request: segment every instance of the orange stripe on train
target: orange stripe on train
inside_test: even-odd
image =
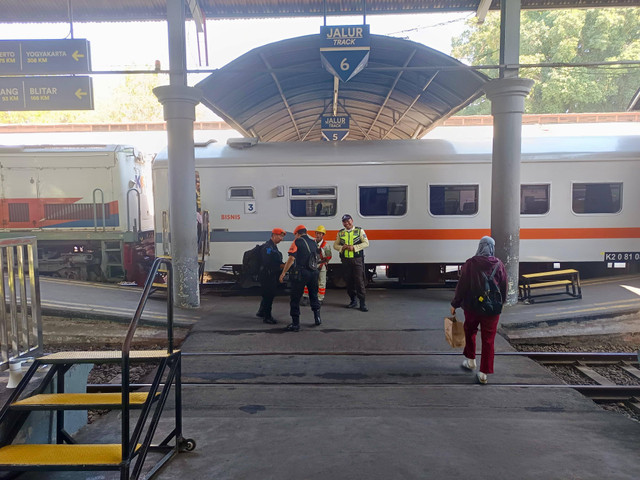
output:
[[[523,228],[520,232],[520,240],[561,239],[584,239],[607,238],[640,238],[640,228],[635,227],[627,228]],[[478,240],[483,236],[491,234],[490,229],[434,229],[392,230],[371,230],[365,229],[367,236],[371,241],[380,240]],[[327,236],[334,239],[337,231],[328,231]]]

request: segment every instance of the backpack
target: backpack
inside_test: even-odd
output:
[[[309,252],[309,256],[307,262],[306,268],[307,268],[312,271],[317,271],[318,269],[318,263],[317,246],[315,252],[312,252],[307,241],[305,239],[304,242],[305,246]]]
[[[479,294],[474,295],[473,302],[474,311],[486,315],[498,315],[502,312],[503,304],[502,296],[499,288],[494,278],[499,265],[496,265],[489,277],[485,272],[481,272],[481,278],[480,280],[481,286]]]
[[[242,260],[242,273],[256,281],[259,274],[262,266],[261,259],[261,250],[264,245],[257,244],[256,246],[251,249],[244,252]]]

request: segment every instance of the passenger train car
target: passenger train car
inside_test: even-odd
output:
[[[153,208],[151,178],[151,162],[133,147],[117,145],[69,146],[0,146],[0,238],[34,235],[38,238],[39,268],[41,272],[69,278],[97,280],[124,280],[125,270],[133,270],[131,265],[136,249],[144,248],[145,239],[149,242],[150,254],[153,248]]]
[[[387,275],[408,283],[435,283],[442,281],[447,265],[459,264],[474,254],[479,237],[490,233],[491,195],[491,141],[467,141],[463,138],[452,142],[441,140],[278,143],[258,143],[248,139],[195,146],[200,208],[208,213],[210,249],[204,256],[206,271],[239,270],[243,252],[269,238],[271,229],[276,226],[291,232],[299,223],[311,230],[322,224],[328,229],[327,240],[334,241],[343,213],[352,214],[355,224],[365,229],[371,244],[364,256],[370,274],[379,266],[387,266]],[[551,268],[555,262],[599,271],[619,260],[637,269],[628,261],[640,256],[640,136],[611,136],[607,137],[557,137],[523,138],[520,198],[503,199],[521,204],[521,272]],[[168,233],[167,151],[159,153],[153,164],[156,219],[156,253],[170,254]],[[330,264],[330,277],[340,279],[340,262],[336,255]],[[293,236],[288,234],[281,249],[285,253]]]

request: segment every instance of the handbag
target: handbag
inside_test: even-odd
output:
[[[465,347],[465,335],[464,331],[463,322],[458,321],[454,315],[453,317],[445,317],[444,322],[444,327],[445,337],[450,346],[454,348]]]

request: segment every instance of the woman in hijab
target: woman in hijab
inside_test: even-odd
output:
[[[481,360],[477,378],[481,384],[487,384],[487,375],[493,373],[494,355],[494,342],[500,315],[487,315],[474,309],[474,300],[477,295],[482,292],[481,281],[483,271],[489,277],[497,265],[494,278],[500,290],[503,299],[506,299],[507,281],[507,276],[505,268],[502,262],[494,256],[495,250],[495,242],[493,238],[486,236],[480,240],[476,254],[467,260],[462,267],[459,279],[451,305],[451,314],[455,315],[456,309],[461,307],[464,312],[465,347],[463,353],[465,358],[461,367],[472,371],[476,369],[476,337],[479,326],[481,334]]]

